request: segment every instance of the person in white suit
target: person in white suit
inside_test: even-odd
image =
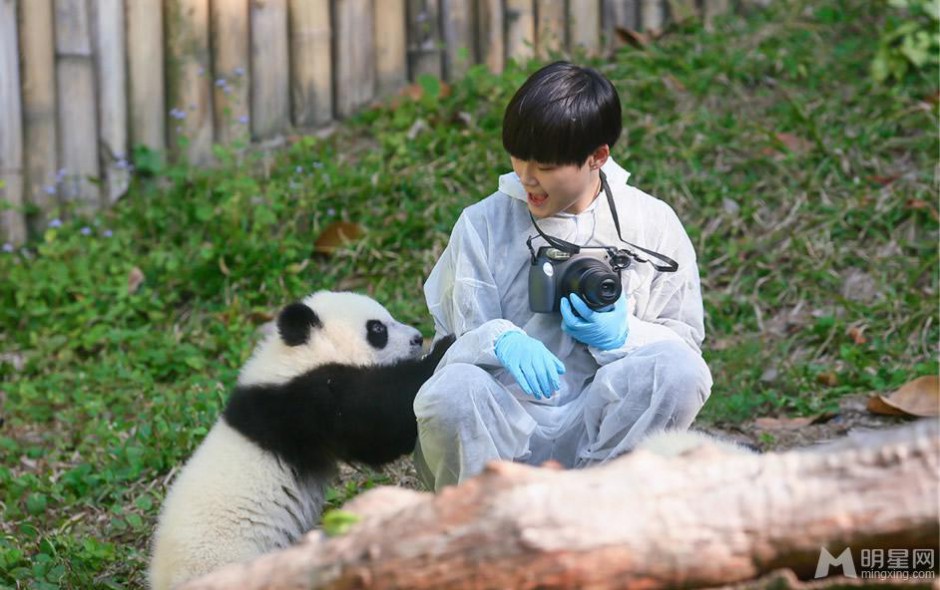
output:
[[[461,212],[444,251],[423,288],[438,337],[455,333],[458,337],[433,376],[419,391],[414,406],[420,432],[414,459],[420,478],[435,491],[479,473],[488,461],[499,459],[539,464],[552,458],[570,469],[604,462],[634,448],[644,437],[661,430],[687,430],[709,395],[713,379],[700,351],[704,336],[703,309],[695,251],[680,221],[669,205],[628,184],[629,174],[609,156],[621,132],[621,101],[612,84],[596,70],[559,61],[537,71],[520,87],[505,110],[502,143],[511,157],[513,172],[500,176],[497,192]],[[616,260],[618,283],[602,287],[616,300],[596,301],[576,290],[556,296],[557,311],[533,310],[532,273],[547,272],[534,280],[551,283],[553,269],[535,254],[545,247],[572,247],[576,250],[627,253]]]

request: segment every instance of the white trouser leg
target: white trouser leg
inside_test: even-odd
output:
[[[599,368],[593,383],[581,394],[586,396],[584,418],[587,431],[587,446],[579,453],[579,467],[606,461],[632,449],[648,434],[665,429],[687,429],[709,396],[712,383],[710,371],[701,356],[680,342],[666,341],[643,346],[626,357]]]
[[[528,453],[529,440],[536,425],[535,420],[525,412],[519,401],[482,368],[469,364],[455,363],[441,367],[417,394],[414,405],[418,426],[418,443],[415,453],[415,462],[418,475],[428,487],[437,491],[446,485],[458,483],[481,472],[487,462],[499,459],[523,459]]]

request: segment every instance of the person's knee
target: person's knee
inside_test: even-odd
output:
[[[484,369],[471,364],[455,363],[440,368],[428,382],[419,390],[414,403],[414,408],[419,424],[433,422],[439,425],[456,424],[466,417],[473,402],[472,396],[478,391],[485,390],[487,383],[493,379]]]
[[[712,385],[712,377],[709,369],[701,355],[687,347],[684,343],[674,342],[662,343],[663,353],[668,359],[660,381],[665,393],[674,401],[676,408],[676,414],[681,417],[680,421],[691,421],[705,403],[710,394]]]

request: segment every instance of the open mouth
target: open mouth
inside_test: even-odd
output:
[[[528,202],[536,206],[540,206],[546,202],[548,198],[548,194],[541,194],[527,193]]]

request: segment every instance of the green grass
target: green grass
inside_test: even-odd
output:
[[[220,150],[221,166],[211,171],[164,165],[139,152],[134,186],[122,203],[94,220],[67,222],[14,253],[0,253],[0,412],[6,421],[0,432],[0,588],[133,587],[143,585],[146,547],[167,482],[213,423],[267,313],[319,287],[369,291],[401,319],[432,333],[420,288],[461,209],[494,191],[497,175],[510,169],[499,138],[502,108],[536,63],[495,76],[476,68],[441,99],[428,79],[424,98],[366,111],[327,139],[303,138],[277,154],[236,155]],[[716,378],[713,394],[702,415],[703,422],[737,421],[768,414],[807,414],[829,409],[846,393],[891,389],[914,377],[937,372],[938,325],[937,114],[935,72],[913,74],[894,86],[872,84],[868,70],[885,16],[865,1],[797,3],[721,22],[713,33],[692,26],[641,50],[627,48],[597,66],[616,83],[624,102],[625,134],[613,153],[638,186],[675,206],[699,253],[707,317],[706,356]],[[314,241],[324,227],[338,219],[358,222],[368,230],[365,238],[328,259],[311,255]],[[359,491],[350,486],[333,491],[336,504]],[[127,280],[136,267],[145,279],[132,293]],[[408,137],[418,118],[426,129]]]

